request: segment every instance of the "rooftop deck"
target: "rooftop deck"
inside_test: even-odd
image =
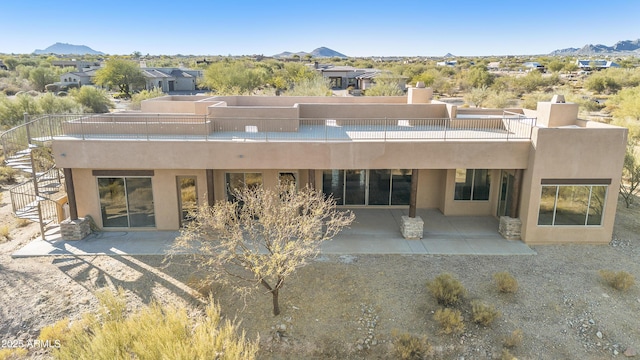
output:
[[[475,141],[516,141],[529,140],[537,119],[507,113],[503,116],[454,118],[426,119],[360,118],[339,119],[279,118],[226,118],[176,114],[157,114],[116,113],[93,115],[45,115],[1,135],[4,149],[24,150],[27,138],[36,140],[61,139],[94,140],[121,140],[160,141],[165,140],[257,142],[314,142],[435,141],[462,140]]]

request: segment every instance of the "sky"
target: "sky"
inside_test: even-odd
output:
[[[14,54],[31,53],[37,49],[44,49],[57,42],[84,45],[107,54],[124,55],[138,51],[144,55],[274,55],[285,51],[308,52],[323,46],[352,57],[385,56],[443,56],[448,53],[458,56],[533,55],[547,54],[558,49],[595,44],[612,45],[618,41],[640,39],[640,0],[609,0],[602,2],[563,0],[504,1],[460,0],[333,1],[243,0],[221,1],[110,0],[104,1],[0,0],[0,53]]]

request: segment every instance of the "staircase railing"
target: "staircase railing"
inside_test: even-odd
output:
[[[14,214],[19,218],[26,219],[40,223],[42,239],[45,239],[44,226],[52,222],[58,223],[59,217],[58,212],[59,206],[57,202],[49,198],[50,194],[64,192],[64,177],[48,150],[50,142],[54,137],[62,134],[62,123],[70,118],[77,118],[77,115],[68,116],[46,115],[31,119],[25,114],[25,122],[1,134],[0,139],[8,166],[11,166],[31,175],[30,179],[9,189]]]

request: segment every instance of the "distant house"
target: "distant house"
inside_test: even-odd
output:
[[[166,93],[177,91],[193,91],[196,89],[197,79],[202,76],[202,70],[193,70],[174,68],[146,68],[140,68],[146,80],[145,85],[145,89],[151,90],[157,87]],[[71,72],[60,75],[60,81],[63,85],[73,83],[78,84],[78,86],[89,85],[93,85],[96,72],[96,68],[88,71]]]
[[[98,69],[101,65],[101,61],[80,61],[71,59],[73,60],[55,60],[51,62],[52,66],[60,67],[64,68],[65,67],[75,67],[78,72],[82,72],[94,69]]]
[[[621,66],[612,61],[602,60],[577,60],[576,63],[579,69],[585,71],[600,70],[610,68],[616,68]]]
[[[439,66],[455,67],[457,64],[457,60],[453,60],[449,61],[445,61],[437,62],[436,65]]]
[[[376,79],[383,77],[392,79],[398,81],[398,86],[402,91],[406,90],[406,85],[407,77],[399,76],[395,76],[391,73],[386,71],[381,71],[378,70],[374,71],[370,71],[356,77],[357,85],[356,89],[367,90],[376,85]]]
[[[203,76],[202,70],[192,70],[176,68],[141,68],[141,69],[146,80],[145,88],[149,90],[156,88],[160,88],[163,92],[168,93],[176,91],[196,91],[197,79]]]
[[[85,85],[93,85],[95,76],[96,70],[91,70],[87,71],[83,71],[65,73],[60,76],[60,82],[64,85],[73,83],[78,85],[79,87]]]
[[[545,66],[537,62],[525,62],[523,65],[526,71],[531,71],[536,70],[544,73],[546,70]]]

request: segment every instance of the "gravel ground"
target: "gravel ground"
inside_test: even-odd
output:
[[[594,246],[586,245],[536,246],[536,256],[473,256],[393,255],[321,256],[297,272],[284,286],[280,296],[281,314],[275,318],[271,313],[271,297],[260,289],[243,300],[216,283],[201,288],[198,281],[203,275],[188,257],[175,257],[167,264],[162,257],[76,257],[13,259],[9,255],[37,235],[38,227],[34,224],[19,228],[11,215],[7,195],[5,191],[0,207],[0,222],[12,228],[10,239],[0,243],[0,341],[36,339],[41,328],[65,317],[76,319],[84,312],[96,310],[95,290],[105,287],[125,289],[132,309],[155,300],[165,303],[179,302],[193,306],[201,304],[204,294],[211,292],[221,304],[224,317],[237,318],[250,337],[261,337],[260,359],[393,359],[393,334],[406,333],[427,337],[433,348],[429,358],[444,359],[497,359],[503,354],[503,338],[518,328],[523,332],[523,343],[508,351],[519,359],[591,359],[626,358],[640,350],[640,292],[638,284],[625,292],[614,290],[603,283],[598,274],[598,269],[625,270],[640,280],[640,205],[627,210],[620,201],[614,237],[609,245]],[[467,329],[460,335],[441,334],[432,314],[440,307],[425,287],[426,282],[443,272],[453,273],[469,292],[458,308],[462,311]],[[487,328],[471,322],[471,302],[475,298],[494,305],[502,315]],[[515,294],[503,294],[497,291],[492,275],[500,271],[508,271],[518,280],[519,288]],[[49,358],[47,350],[32,348],[29,353],[30,358]]]

